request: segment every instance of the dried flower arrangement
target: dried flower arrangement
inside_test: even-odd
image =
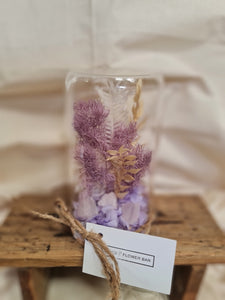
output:
[[[138,144],[138,120],[141,114],[142,105],[140,99],[142,81],[138,80],[131,110],[132,120],[127,124],[122,121],[110,122],[110,109],[105,106],[100,99],[96,99],[85,101],[79,101],[74,104],[74,119],[73,123],[74,129],[77,134],[77,143],[75,147],[75,159],[80,163],[80,176],[82,189],[79,194],[78,202],[74,202],[74,216],[80,220],[124,229],[135,230],[146,222],[148,218],[148,200],[145,196],[141,180],[149,166],[151,159],[151,151],[147,150],[143,145]]]

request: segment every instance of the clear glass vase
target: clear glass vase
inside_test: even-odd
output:
[[[113,76],[69,73],[66,80],[67,100],[66,114],[68,138],[70,142],[69,161],[72,192],[71,196],[74,216],[82,222],[92,222],[102,225],[131,230],[136,230],[147,222],[150,208],[149,195],[149,189],[151,181],[150,168],[152,157],[152,151],[156,146],[157,139],[154,130],[155,111],[157,109],[160,85],[160,76]]]

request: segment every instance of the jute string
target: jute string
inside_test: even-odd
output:
[[[70,227],[72,233],[74,237],[78,242],[82,246],[84,246],[84,241],[87,240],[92,244],[94,249],[102,264],[104,273],[109,284],[110,290],[109,298],[113,300],[118,300],[120,293],[120,274],[118,264],[116,259],[106,244],[102,239],[102,236],[99,234],[91,231],[87,231],[84,227],[78,220],[74,218],[62,199],[58,198],[55,202],[55,209],[59,217],[55,217],[46,213],[41,213],[34,211],[30,211],[33,215],[43,219],[51,220],[58,223],[63,224]],[[149,215],[149,218],[147,222],[136,231],[138,232],[149,233],[151,227],[152,219]]]

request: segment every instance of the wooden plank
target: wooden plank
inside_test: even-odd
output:
[[[154,196],[154,203],[155,209],[158,215],[152,227],[151,234],[177,240],[177,247],[175,263],[177,265],[208,264],[209,263],[225,263],[225,238],[224,234],[218,226],[205,206],[200,197],[196,196],[172,195],[170,196]]]
[[[48,281],[49,269],[45,269],[45,268],[41,269],[37,268],[28,268],[22,269],[21,267],[18,272],[21,289],[23,297],[23,300],[45,300],[46,298],[47,285]]]
[[[11,212],[4,224],[0,228],[0,266],[29,267],[41,267],[82,266],[83,250],[73,238],[68,229],[61,225],[52,223],[52,222],[35,218],[26,211],[31,210],[36,210],[42,212],[54,213],[53,203],[56,197],[56,194],[45,196],[30,196],[22,197],[14,201]],[[154,196],[151,200],[155,203],[157,215],[151,231],[153,235],[176,239],[178,241],[175,265],[209,264],[207,263],[225,263],[225,239],[223,234],[214,221],[199,197],[193,196]],[[68,199],[68,194],[63,196]]]

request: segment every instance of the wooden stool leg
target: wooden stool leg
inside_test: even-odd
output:
[[[191,268],[187,283],[182,299],[183,300],[194,300],[196,299],[199,288],[204,274],[205,272],[206,266],[204,265],[193,265],[195,266],[191,266]]]
[[[206,266],[204,265],[196,265],[192,266],[176,266],[174,271],[174,275],[172,291],[170,298],[172,300],[195,300],[202,280],[205,270]]]
[[[45,300],[46,298],[47,284],[49,273],[49,269],[43,268],[27,268],[25,269],[19,269],[19,272],[18,270],[20,284],[23,297],[23,300]]]

